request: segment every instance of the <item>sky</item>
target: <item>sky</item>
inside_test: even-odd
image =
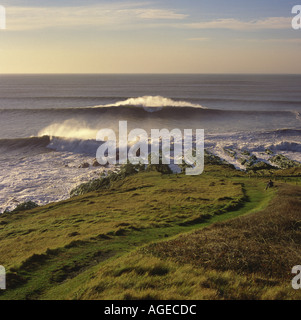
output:
[[[291,8],[295,5],[301,5],[301,0],[290,1],[286,0],[174,0],[135,1],[59,0],[0,0],[0,4],[6,9],[6,30],[0,30],[0,73],[187,73],[282,73],[301,74],[300,52],[301,46],[301,29],[295,31],[291,25],[294,15]]]

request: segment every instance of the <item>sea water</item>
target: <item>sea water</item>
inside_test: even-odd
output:
[[[81,183],[97,177],[109,168],[98,167],[78,168],[84,162],[92,163],[99,145],[95,138],[99,129],[110,128],[118,131],[119,121],[127,121],[129,130],[139,127],[149,132],[152,128],[181,129],[205,129],[205,148],[210,152],[228,161],[240,169],[244,169],[243,165],[225,151],[230,149],[236,152],[247,152],[268,163],[270,155],[265,154],[267,148],[276,154],[282,154],[292,160],[301,161],[301,76],[295,75],[119,75],[98,75],[0,75],[0,212],[13,208],[20,202],[31,200],[43,204],[68,198],[71,189]]]

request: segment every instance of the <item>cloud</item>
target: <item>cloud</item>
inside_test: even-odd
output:
[[[301,44],[301,39],[299,38],[286,38],[284,39],[269,39],[268,41],[273,42],[280,43],[278,42],[282,43],[297,44]]]
[[[238,41],[258,42],[260,42],[272,44],[272,43],[279,44],[279,43],[286,44],[295,44],[300,45],[301,43],[301,38],[284,38],[266,39],[258,39],[254,38],[252,39],[235,39]]]
[[[108,5],[85,6],[71,7],[7,7],[7,30],[25,30],[40,29],[52,27],[62,27],[109,26],[114,27],[122,25],[133,25],[147,21],[151,21],[155,23],[156,20],[184,20],[188,15],[178,13],[174,10],[168,9],[141,8],[142,4],[134,3],[120,4],[114,4]]]
[[[7,7],[7,12],[6,16],[7,24],[7,30],[31,30],[57,27],[61,28],[82,27],[100,27],[113,29],[128,28],[135,28],[139,27],[150,28],[162,28],[166,27],[170,28],[187,29],[226,29],[246,31],[251,30],[274,29],[291,29],[291,17],[272,17],[248,21],[239,20],[234,18],[221,19],[199,22],[187,22],[188,15],[173,9],[166,9],[154,8],[152,3],[148,2],[122,2],[120,3],[112,3],[83,6],[68,6],[62,7],[57,6],[47,7]],[[191,41],[204,41],[206,38],[190,38]]]
[[[189,38],[186,40],[193,41],[208,41],[209,39],[210,38],[201,37],[198,37],[194,38]]]
[[[185,19],[189,15],[177,13],[173,10],[152,9],[131,9],[129,10],[120,10],[119,12],[125,15],[129,16],[133,16],[140,19],[149,19],[156,20],[160,19],[167,20],[180,20]]]
[[[291,29],[291,23],[292,17],[270,17],[265,19],[248,21],[244,21],[232,18],[228,19],[221,19],[204,22],[193,23],[185,24],[185,28],[196,29],[221,29],[244,30],[242,31],[250,30],[273,29]]]

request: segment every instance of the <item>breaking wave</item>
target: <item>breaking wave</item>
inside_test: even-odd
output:
[[[96,140],[96,130],[89,128],[84,123],[82,128],[79,123],[69,122],[59,124],[55,124],[41,130],[38,137],[34,137],[11,139],[0,139],[0,148],[3,150],[15,150],[22,149],[22,153],[26,151],[31,152],[36,149],[45,150],[45,152],[50,149],[55,151],[91,154],[95,155],[96,149],[100,146],[100,142]],[[208,147],[222,141],[231,142],[235,144],[242,143],[241,148],[246,148],[248,144],[250,151],[255,145],[257,150],[263,151],[267,148],[277,151],[284,151],[301,152],[301,146],[300,142],[301,130],[297,129],[281,129],[272,131],[261,131],[245,133],[234,133],[210,135],[206,136],[204,144]],[[246,146],[246,141],[248,142]]]
[[[79,121],[72,119],[65,121],[61,123],[55,123],[50,125],[39,131],[38,136],[41,137],[45,136],[54,137],[83,139],[95,139],[98,130],[90,128],[85,121]]]
[[[176,101],[169,98],[164,97],[160,96],[142,96],[144,97],[131,98],[111,104],[105,105],[107,107],[111,107],[132,106],[143,107],[146,111],[150,111],[151,112],[160,110],[164,107],[185,107],[205,109],[207,108],[200,105],[185,101]],[[102,106],[95,106],[96,108]]]

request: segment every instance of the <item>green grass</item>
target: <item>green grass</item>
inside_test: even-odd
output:
[[[26,211],[13,214],[6,214],[0,217],[0,264],[5,266],[7,271],[7,290],[1,292],[0,299],[84,299],[109,297],[113,299],[150,298],[164,298],[163,291],[156,296],[153,290],[149,296],[142,288],[149,290],[153,279],[166,277],[166,291],[170,286],[179,287],[171,297],[180,298],[218,298],[216,291],[210,289],[200,292],[188,281],[185,285],[185,275],[194,270],[196,284],[198,275],[203,279],[202,272],[191,265],[178,267],[173,261],[162,261],[158,257],[141,255],[136,250],[150,244],[159,243],[174,239],[180,234],[191,234],[196,230],[200,230],[211,225],[263,210],[274,196],[277,188],[265,191],[266,178],[251,178],[226,166],[214,166],[208,165],[204,174],[200,176],[164,175],[154,172],[144,172],[115,182],[110,189],[97,191],[56,203]],[[127,289],[120,289],[117,279],[126,279],[129,274],[133,276],[132,282],[128,280]],[[247,283],[247,279],[240,275],[235,280],[236,286],[240,282]],[[138,271],[144,279],[141,284],[135,277]],[[231,278],[235,275],[230,272],[223,276]],[[114,270],[113,274],[109,274],[106,270]],[[178,289],[187,292],[180,295]],[[106,292],[101,296],[98,292]],[[97,292],[93,288],[98,286]]]
[[[238,219],[231,219],[211,225],[207,228],[179,235],[165,241],[157,241],[98,268],[86,278],[80,289],[76,288],[69,298],[88,299],[220,299],[301,299],[300,291],[291,289],[291,269],[301,259],[300,242],[301,231],[300,216],[301,188],[296,189],[286,185],[280,185],[277,197],[273,199],[268,206],[261,207],[261,211],[243,216]]]

